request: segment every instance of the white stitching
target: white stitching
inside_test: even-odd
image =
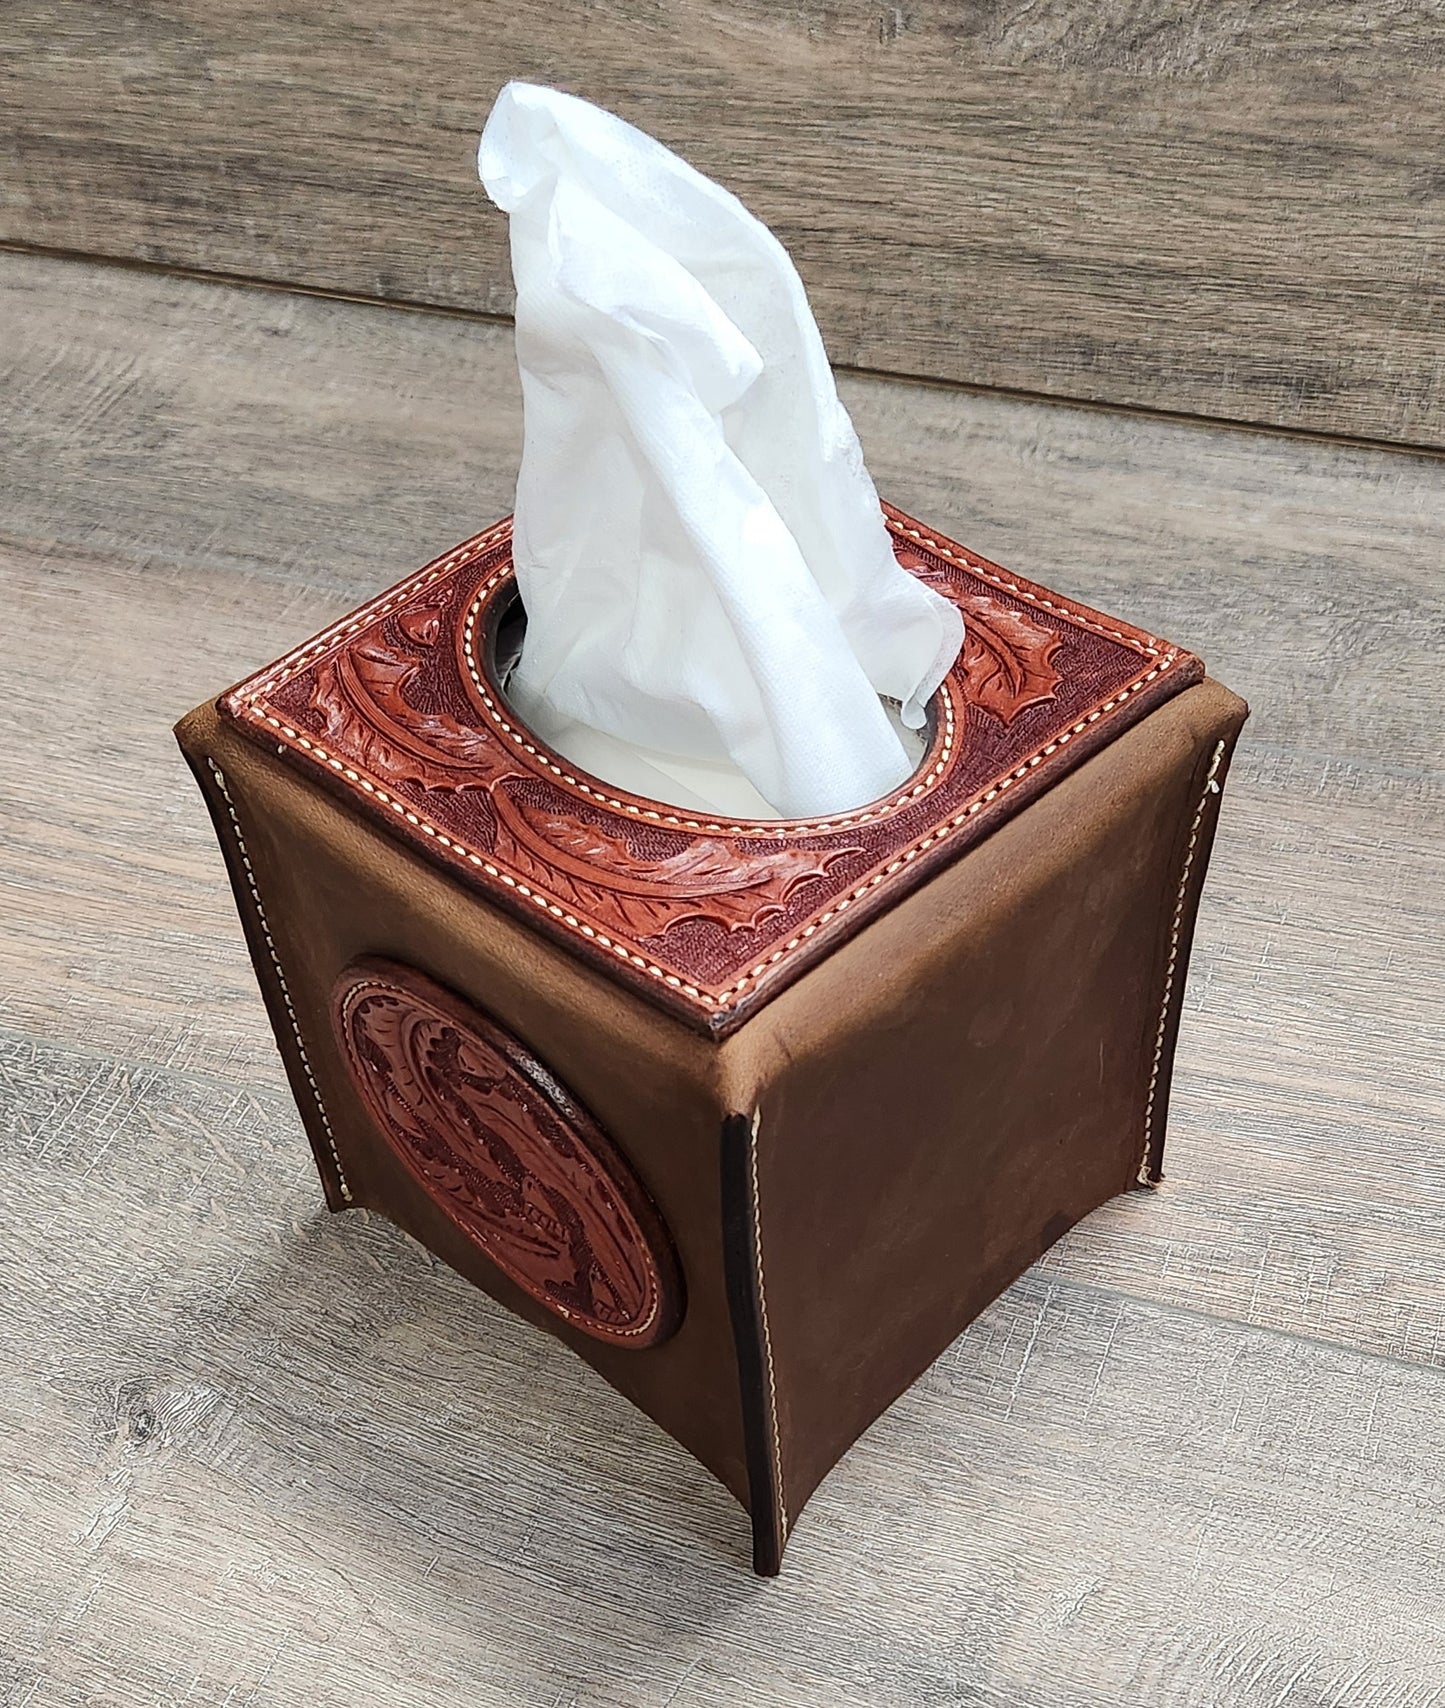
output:
[[[832,918],[914,859],[936,841],[943,840],[1051,754],[1119,704],[1154,680],[1176,661],[1178,654],[1171,654],[1159,662],[1155,667],[1058,736],[952,819],[894,858],[887,867],[876,873],[812,922],[800,933],[738,979],[735,984],[717,993],[716,1001],[724,1002],[811,936]]]
[[[779,1516],[780,1542],[785,1542],[788,1534],[788,1516],[786,1506],[773,1356],[764,1284],[757,1155],[757,1142],[762,1113],[759,1108],[754,1113],[750,1127],[749,1165],[755,1261],[755,1273],[769,1402],[769,1419],[773,1448],[773,1480]]]
[[[349,1203],[352,1199],[352,1194],[343,1169],[334,1133],[326,1111],[320,1090],[313,1073],[278,952],[269,927],[237,812],[222,771],[209,757],[207,762],[225,802],[257,917],[272,963],[280,993],[292,1027],[301,1066],[314,1098],[318,1114],[325,1132],[341,1195]]]
[[[1172,647],[1162,657],[1149,637],[1102,625],[1071,604],[1061,604],[928,535],[885,516],[890,532],[908,537],[978,575],[1081,626],[1120,641],[1156,660],[1153,667],[1066,729],[956,815],[900,854],[729,986],[711,993],[633,952],[426,821],[371,780],[260,706],[261,699],[289,670],[298,669],[346,635],[375,620],[437,578],[456,569],[510,533],[510,517],[463,544],[398,587],[279,662],[262,681],[250,685],[240,708],[254,721],[266,723],[394,811],[409,824],[633,966],[710,1008],[722,1007],[828,923],[930,847],[950,835],[1058,749],[1169,669],[1182,655]],[[933,769],[904,795],[850,818],[805,824],[786,821],[762,825],[683,820],[601,795],[567,773],[515,732],[499,715],[476,669],[473,640],[476,611],[486,594],[514,571],[509,561],[492,574],[470,602],[461,640],[467,667],[493,718],[520,746],[557,775],[600,802],[641,817],[727,833],[752,832],[777,837],[839,827],[888,813],[906,804],[945,771],[956,741],[952,693],[944,692],[945,728],[942,749]]]
[[[506,872],[422,818],[372,780],[329,753],[326,749],[249,701],[244,708],[253,721],[269,724],[294,744],[302,748],[385,805],[404,820],[473,865],[618,956],[689,995],[710,1004],[714,999],[694,985],[675,981],[677,976],[633,953],[602,932],[584,922],[512,874]]]
[[[1143,1149],[1136,1175],[1137,1184],[1150,1187],[1154,1184],[1149,1175],[1153,1115],[1176,970],[1188,885],[1197,848],[1200,829],[1210,794],[1220,792],[1217,773],[1226,749],[1226,741],[1220,740],[1216,745],[1190,829],[1171,926],[1164,987],[1149,1080],[1143,1130]]]

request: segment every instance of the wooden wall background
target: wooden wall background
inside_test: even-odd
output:
[[[474,181],[474,141],[498,85],[510,75],[551,81],[620,110],[737,190],[796,254],[835,362],[853,367],[1327,433],[1445,446],[1441,273],[1445,268],[1445,7],[1435,0],[916,0],[586,0],[354,0],[314,7],[292,0],[12,0],[0,13],[0,241],[168,265],[494,315],[511,307],[504,225]]]

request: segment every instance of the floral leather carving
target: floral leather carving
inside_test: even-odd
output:
[[[220,704],[240,727],[455,876],[693,1025],[726,1033],[824,953],[1165,698],[1202,678],[1201,661],[1166,642],[1012,575],[885,505],[898,559],[961,606],[968,631],[964,651],[934,699],[928,751],[918,773],[893,796],[848,813],[804,822],[708,819],[630,795],[575,770],[536,741],[510,714],[493,666],[497,630],[515,601],[508,520],[474,537],[232,691]]]
[[[411,1175],[464,1233],[515,1283],[547,1309],[596,1339],[636,1349],[656,1344],[672,1332],[681,1317],[681,1290],[669,1240],[653,1205],[596,1123],[514,1036],[410,967],[370,959],[345,970],[333,993],[333,1023],[363,1103]]]
[[[659,933],[669,924],[688,918],[711,920],[733,930],[753,928],[769,916],[783,912],[791,890],[808,879],[825,876],[833,860],[860,851],[857,847],[818,851],[782,846],[736,847],[717,837],[698,836],[677,852],[660,859],[638,859],[624,837],[515,796],[506,778],[491,793],[499,829],[494,851],[517,871],[546,884],[561,898],[645,935]]]
[[[475,781],[478,767],[485,765],[486,731],[465,726],[444,713],[419,711],[405,693],[421,667],[421,655],[373,639],[318,663],[310,704],[323,718],[326,737],[333,747],[349,751],[363,764],[394,781],[413,781],[428,789],[461,789]],[[437,637],[438,617],[431,612],[398,614],[397,625],[405,639],[430,647]]]
[[[966,628],[962,663],[966,693],[971,703],[1008,725],[1021,712],[1054,697],[1060,677],[1049,662],[1063,642],[1023,611],[1008,610],[986,596],[956,595],[956,601],[966,616]]]

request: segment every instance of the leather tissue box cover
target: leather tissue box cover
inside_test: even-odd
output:
[[[860,1432],[1049,1243],[1114,1192],[1158,1178],[1168,1083],[1190,937],[1228,759],[1247,709],[1186,650],[1023,580],[888,507],[896,555],[963,609],[968,641],[932,704],[925,758],[895,795],[844,814],[801,822],[711,819],[623,793],[562,763],[519,724],[498,682],[520,622],[505,521],[477,535],[181,722],[177,733],[212,811],[267,1004],[331,1206],[379,1208],[501,1301],[560,1336],[711,1468],[752,1514],[755,1567],[774,1572],[803,1501]]]

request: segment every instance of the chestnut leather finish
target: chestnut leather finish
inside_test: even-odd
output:
[[[723,1033],[931,873],[953,859],[1104,742],[1203,675],[1199,660],[1168,643],[1033,585],[890,509],[888,520],[899,561],[960,605],[968,632],[963,654],[935,697],[929,749],[916,777],[894,797],[834,818],[811,821],[702,820],[617,791],[549,754],[510,715],[496,676],[495,639],[514,602],[509,522],[497,524],[232,691],[221,704],[238,726],[470,885],[694,1024]]]
[[[1173,1051],[1196,911],[1231,751],[1247,709],[1181,651],[1019,580],[894,514],[894,536],[904,560],[978,603],[969,653],[942,696],[929,761],[900,798],[826,826],[695,823],[572,774],[509,720],[478,648],[507,595],[506,528],[490,531],[179,726],[178,735],[212,812],[263,991],[330,1205],[378,1208],[505,1305],[559,1337],[712,1470],[752,1514],[754,1566],[774,1572],[811,1491],[863,1429],[1045,1248],[1108,1196],[1159,1177]],[[501,1216],[476,1210],[505,1150],[580,1134],[589,1160],[550,1209],[608,1183],[612,1205],[586,1243],[553,1236],[533,1267],[493,1237],[526,1216],[528,1185]],[[403,994],[425,1046],[391,1040],[352,990],[369,978]],[[663,1301],[654,1340],[598,1332],[648,1316],[640,1249],[654,1253]],[[385,1076],[408,1059],[432,1064],[396,1104]],[[552,1164],[534,1151],[530,1170],[545,1198]]]

